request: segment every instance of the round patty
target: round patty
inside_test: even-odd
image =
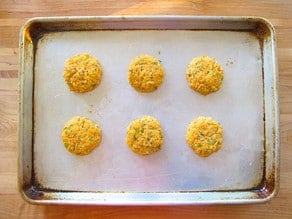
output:
[[[163,81],[164,79],[164,70],[159,60],[149,55],[140,55],[132,60],[129,67],[128,72],[128,78],[129,82],[133,88],[140,92],[151,92],[157,89]]]
[[[144,116],[140,118],[135,120],[130,123],[127,129],[127,133],[126,142],[130,149],[136,153],[142,155],[148,155],[158,151],[161,149],[163,142],[163,134],[162,129],[158,120],[153,117],[149,116]]]
[[[210,117],[198,117],[197,119],[191,122],[187,129],[186,138],[187,142],[189,145],[194,151],[194,152],[203,157],[206,157],[219,150],[222,146],[222,142],[223,130],[221,126],[218,122],[214,120]]]
[[[189,86],[194,90],[204,95],[207,95],[220,89],[223,79],[224,75],[223,70],[219,63],[214,59],[207,56],[202,56],[191,60],[187,68],[186,75],[186,76]]]
[[[102,75],[102,68],[98,60],[92,56],[86,53],[76,55],[70,58],[66,61],[64,69],[64,73],[63,75],[65,80],[68,85],[70,90],[75,92],[82,93],[90,91],[94,89],[100,83]]]
[[[86,155],[90,153],[100,144],[101,140],[101,134],[102,136],[101,130],[98,125],[89,119],[84,117],[77,116],[75,117],[74,117],[65,124],[61,135],[65,148],[72,153],[76,155]]]

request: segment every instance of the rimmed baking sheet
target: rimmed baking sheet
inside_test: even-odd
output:
[[[185,203],[236,202],[241,199],[249,202],[266,200],[272,197],[276,191],[278,154],[277,100],[275,51],[273,29],[266,21],[258,18],[178,17],[81,17],[77,18],[45,18],[32,20],[23,28],[24,38],[22,50],[21,94],[29,96],[31,101],[21,102],[21,122],[31,121],[31,146],[23,147],[25,141],[19,145],[24,154],[31,153],[30,162],[27,161],[28,157],[22,156],[30,165],[26,171],[20,158],[20,175],[29,176],[31,182],[26,182],[28,187],[49,197],[35,199],[27,195],[34,202],[53,202],[57,200],[62,203],[117,204],[117,199],[105,198],[113,194],[125,200],[119,204],[164,203]],[[104,69],[101,85],[93,91],[85,94],[76,94],[69,91],[62,76],[65,60],[74,55],[85,51],[98,58]],[[82,157],[71,155],[63,146],[60,135],[64,123],[76,115],[86,116],[99,124],[103,132],[102,144],[88,156]],[[152,115],[159,120],[164,131],[165,142],[161,151],[149,156],[141,157],[129,150],[125,143],[126,128],[129,123],[142,115]],[[186,126],[198,116],[210,116],[220,122],[224,129],[223,148],[208,158],[201,158],[194,154],[185,141]],[[214,58],[222,65],[225,74],[222,89],[205,97],[193,91],[186,85],[185,72],[188,63],[191,59],[201,55],[208,55]],[[161,61],[166,73],[165,81],[157,91],[149,94],[141,94],[132,89],[127,80],[127,69],[131,58],[141,54],[149,54],[156,57]],[[266,184],[272,175],[274,186],[261,197],[261,191],[272,183]],[[24,123],[20,128],[20,138],[23,132],[30,132]],[[148,195],[158,194],[162,198],[150,200]],[[68,198],[76,193],[80,194],[79,199]],[[208,198],[213,191],[218,195],[213,199]],[[58,199],[51,197],[63,193]],[[198,194],[202,195],[200,199],[195,198]],[[238,200],[232,196],[240,195]],[[194,200],[188,199],[193,194]],[[31,79],[31,83],[24,81]],[[91,198],[87,199],[89,193]]]

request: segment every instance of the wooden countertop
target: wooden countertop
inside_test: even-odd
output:
[[[292,125],[292,1],[280,0],[263,0],[259,1],[249,0],[244,1],[238,0],[215,1],[199,0],[188,1],[184,0],[169,1],[163,0],[121,0],[95,1],[85,0],[59,1],[55,0],[45,1],[23,1],[1,0],[0,5],[0,201],[0,218],[78,218],[83,216],[87,218],[136,218],[140,217],[147,218],[196,218],[248,218],[292,218],[292,164],[291,160],[292,154]],[[19,194],[17,188],[17,156],[18,94],[17,90],[19,62],[18,55],[18,47],[19,29],[28,18],[39,16],[67,16],[69,15],[195,15],[216,15],[259,16],[267,18],[274,24],[277,36],[280,89],[281,162],[280,191],[276,198],[266,204],[250,205],[189,206],[119,207],[79,206],[40,206],[27,204]]]

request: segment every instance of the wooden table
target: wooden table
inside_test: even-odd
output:
[[[292,1],[282,0],[257,0],[230,0],[226,1],[204,0],[195,0],[191,1],[181,0],[172,1],[160,0],[150,0],[146,1],[138,0],[111,0],[95,1],[85,0],[59,1],[55,0],[45,1],[30,0],[23,1],[1,0],[0,5],[0,218],[45,218],[49,217],[72,218],[86,217],[117,218],[136,218],[140,217],[151,218],[231,218],[235,217],[240,218],[292,218],[292,164],[291,160],[292,154],[292,144],[288,142],[292,140]],[[231,205],[209,206],[191,206],[113,207],[79,206],[41,206],[31,205],[22,200],[17,190],[17,157],[18,93],[17,89],[19,64],[18,53],[18,47],[19,29],[28,18],[39,16],[67,16],[69,15],[193,15],[235,15],[242,16],[249,15],[265,17],[273,23],[276,29],[277,37],[279,67],[280,89],[281,149],[281,178],[280,191],[277,197],[269,203],[257,205]]]

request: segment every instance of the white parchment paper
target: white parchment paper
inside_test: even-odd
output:
[[[261,49],[257,38],[247,32],[217,31],[152,30],[136,30],[134,31],[85,31],[50,33],[43,36],[38,43],[35,66],[34,115],[35,119],[34,162],[36,179],[43,187],[60,190],[131,192],[156,192],[248,189],[258,184],[262,179],[264,150],[263,141],[263,102]],[[75,54],[87,52],[98,58],[104,70],[101,84],[92,92],[81,94],[70,92],[63,79],[64,61]],[[65,150],[60,135],[64,124],[75,115],[85,116],[98,123],[103,133],[101,145],[88,156],[75,156]],[[125,143],[126,129],[129,123],[142,115],[151,115],[159,120],[163,128],[165,142],[162,149],[157,153],[142,157],[130,151]],[[222,124],[224,131],[223,146],[221,150],[207,158],[202,158],[193,153],[185,141],[185,135],[188,124],[198,116],[211,116]],[[185,77],[185,71],[190,59],[201,55],[207,55],[216,59],[222,66],[225,73],[222,87],[218,92],[205,96],[195,92],[188,87]],[[141,54],[150,54],[160,59],[166,73],[165,81],[157,91],[147,94],[137,93],[129,84],[127,78],[127,69],[132,58]]]

